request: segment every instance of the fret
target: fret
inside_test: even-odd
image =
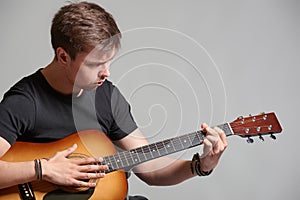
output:
[[[128,163],[128,166],[134,166],[136,162],[135,161],[133,158],[132,154],[129,152],[124,152],[124,154],[127,159],[126,159]]]
[[[120,155],[122,153],[117,153],[119,154],[115,154],[114,158],[116,163],[118,167],[118,169],[124,168],[123,167],[124,165]]]
[[[195,146],[201,144],[203,140],[203,135],[201,131],[199,131],[194,133],[193,133],[189,135],[189,137],[191,141],[191,146]]]
[[[163,144],[165,147],[166,152],[168,155],[171,151],[172,153],[174,149],[172,145],[171,147],[171,141],[169,140],[165,140],[164,142],[163,140]]]
[[[157,154],[158,152],[157,156],[160,157],[161,155],[160,148],[158,147],[158,143],[155,143],[155,147]]]
[[[185,135],[178,137],[175,139],[174,140],[176,143],[176,152],[179,151],[184,150],[182,149],[186,149],[190,147],[191,147],[191,143],[188,142],[187,137],[188,136]]]
[[[141,161],[147,161],[147,157],[146,156],[143,148],[141,147],[136,149],[139,154],[137,155],[142,155],[142,157],[139,156],[139,157]]]
[[[187,148],[191,147],[192,143],[190,141],[188,136],[187,135],[183,135],[181,138],[183,147],[183,149],[187,149]]]
[[[162,142],[157,142],[156,145],[158,149],[160,155],[163,156],[168,154],[168,151],[165,144]]]
[[[145,145],[147,146],[143,146],[142,148],[145,156],[147,160],[153,159],[154,157],[152,153],[149,145]]]
[[[173,150],[168,153],[175,152],[176,152],[176,149],[174,145],[174,138],[169,140],[172,148],[172,149]]]
[[[107,173],[111,171],[111,164],[108,160],[110,159],[108,157],[104,157],[102,162],[97,163],[98,165],[103,164],[101,165],[106,165],[110,168],[104,172]]]
[[[121,169],[120,168],[117,164],[116,160],[114,159],[115,155],[110,155],[112,156],[107,156],[103,158],[103,162],[100,164],[104,164],[108,165],[109,169],[106,171],[105,171],[106,173],[109,172],[113,171],[117,169]]]
[[[128,166],[129,166],[129,163],[124,151],[119,153],[120,154],[121,162],[123,166],[123,167]]]
[[[181,148],[177,150],[181,150],[186,149],[185,146],[184,140],[182,135],[179,139]]]
[[[129,151],[133,160],[135,163],[136,165],[136,163],[140,163],[141,161],[140,157],[136,149],[131,150]]]
[[[103,158],[104,160],[108,160],[110,164],[110,166],[109,170],[113,171],[114,170],[118,168],[114,159],[113,160],[114,156],[115,155],[110,155],[112,156],[108,156]]]
[[[229,124],[230,123],[226,123],[224,124],[223,124],[216,126],[223,130],[227,137],[228,136],[233,135],[233,132]]]
[[[201,144],[202,144],[204,137],[204,135],[202,131],[197,131],[196,134],[197,138],[194,139],[197,139],[198,143]]]
[[[193,145],[193,140],[191,139],[191,135],[195,135],[193,134],[187,134],[186,138],[187,138],[191,146]],[[194,138],[194,137],[193,136],[193,138]]]
[[[175,151],[179,151],[179,150],[183,149],[183,145],[179,137],[175,138],[174,138],[173,142],[175,142]]]
[[[151,153],[151,157],[154,158],[161,156],[160,155],[156,145],[156,143],[152,144],[150,144],[149,147],[149,149]]]

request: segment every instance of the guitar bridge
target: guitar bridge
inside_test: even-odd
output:
[[[30,183],[26,183],[22,184],[19,184],[18,187],[20,196],[22,200],[36,200],[35,196],[34,195],[32,187]]]

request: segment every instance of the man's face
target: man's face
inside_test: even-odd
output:
[[[79,91],[82,89],[87,90],[92,90],[102,85],[106,78],[110,76],[109,67],[110,69],[110,61],[114,58],[116,51],[114,50],[109,51],[105,52],[97,50],[93,50],[88,53],[78,53],[75,60],[71,60],[68,75],[68,79],[73,82],[74,86],[73,90],[74,92]]]

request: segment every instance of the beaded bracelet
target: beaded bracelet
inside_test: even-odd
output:
[[[200,158],[199,153],[195,153],[197,154],[194,154],[193,159],[192,157],[191,168],[192,174],[196,173],[199,176],[207,176],[211,174],[213,170],[213,169],[209,171],[204,171],[201,169],[200,162]]]

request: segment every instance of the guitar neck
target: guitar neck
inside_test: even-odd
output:
[[[128,151],[124,151],[113,155],[107,156],[103,158],[103,163],[109,166],[109,170],[106,171],[106,173],[114,171],[119,169],[123,169],[128,170],[137,165],[145,162],[151,160],[167,155],[171,154],[187,149],[203,144],[203,139],[206,134],[201,131],[197,131],[192,133],[191,133],[169,139],[147,145]],[[232,130],[229,123],[218,125],[219,129],[220,127],[225,133],[227,137],[233,134]]]

